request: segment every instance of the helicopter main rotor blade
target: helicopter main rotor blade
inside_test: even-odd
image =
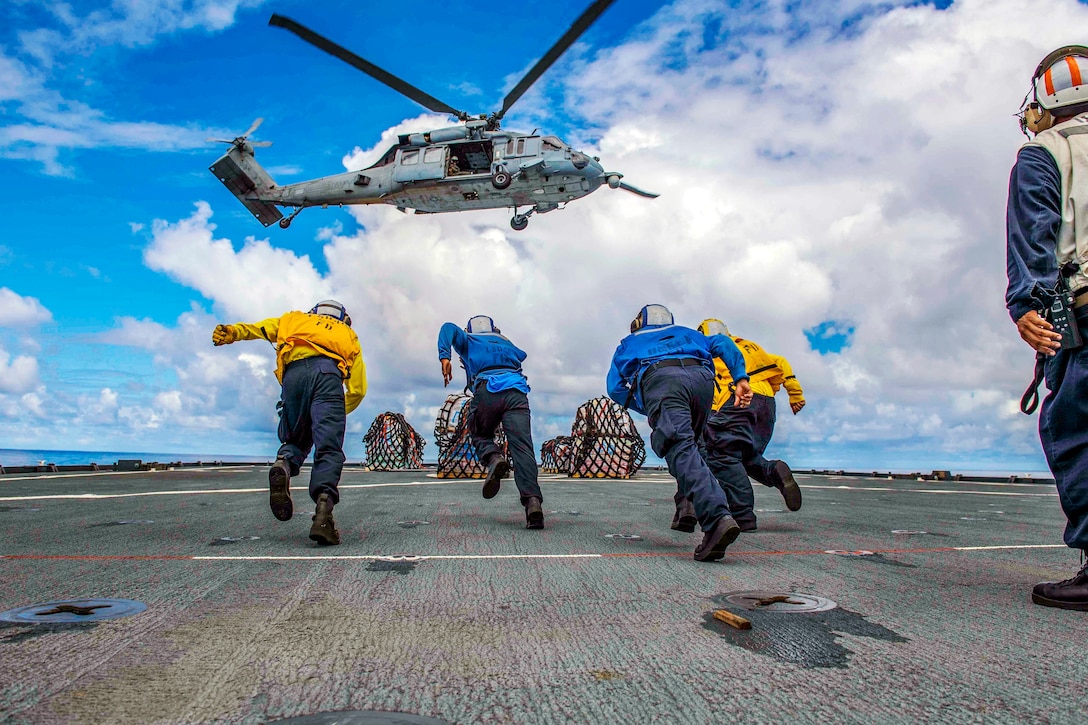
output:
[[[624,182],[620,182],[618,188],[628,191],[643,197],[652,199],[657,198],[659,194],[654,193],[643,190],[628,184]]]
[[[504,99],[502,109],[494,115],[495,120],[501,119],[510,108],[541,75],[560,57],[615,0],[595,0],[572,25],[568,30],[552,47],[529,71],[507,95]]]
[[[304,40],[360,70],[432,111],[451,114],[461,120],[466,120],[469,115],[439,100],[333,42],[286,17],[274,13],[269,20],[269,25],[286,29],[294,33]]]
[[[244,133],[240,135],[244,138],[247,137],[253,133],[263,122],[263,117],[259,117],[254,121],[249,129]]]

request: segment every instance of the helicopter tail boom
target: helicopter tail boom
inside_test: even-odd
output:
[[[211,172],[230,190],[261,223],[266,227],[282,219],[283,215],[274,204],[258,197],[265,196],[277,185],[268,173],[256,160],[251,151],[247,154],[245,149],[234,146],[210,168]]]

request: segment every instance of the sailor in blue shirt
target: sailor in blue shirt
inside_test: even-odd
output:
[[[1049,54],[1037,67],[1021,115],[1022,129],[1035,135],[1020,149],[1010,180],[1007,213],[1007,307],[1023,340],[1037,352],[1037,379],[1022,403],[1025,413],[1034,411],[1033,392],[1044,375],[1049,393],[1043,402],[1038,424],[1042,447],[1055,479],[1061,505],[1068,520],[1063,539],[1070,548],[1088,551],[1088,347],[1077,344],[1075,330],[1088,335],[1088,265],[1079,260],[1088,259],[1088,218],[1082,200],[1088,196],[1088,87],[1081,79],[1088,76],[1088,46],[1065,46]],[[1088,564],[1068,580],[1035,584],[1031,598],[1035,604],[1074,610],[1088,610]],[[1067,314],[1071,319],[1064,337],[1051,321]]]
[[[736,406],[745,408],[753,398],[742,354],[732,340],[723,335],[705,336],[695,330],[674,324],[673,314],[662,305],[646,305],[631,323],[631,334],[622,340],[615,352],[607,378],[608,395],[615,401],[647,416],[651,430],[651,448],[667,463],[670,474],[676,478],[680,494],[692,502],[704,537],[693,553],[697,561],[714,561],[722,558],[728,545],[737,538],[741,530],[730,514],[724,493],[700,452],[698,444],[710,413],[715,390],[713,357],[725,361],[736,384]]]
[[[542,495],[537,478],[537,465],[531,435],[531,415],[527,395],[530,389],[520,367],[527,354],[503,336],[490,317],[477,315],[469,320],[464,330],[452,323],[444,323],[438,335],[438,352],[445,386],[452,380],[451,347],[461,358],[473,396],[467,412],[471,439],[479,459],[488,469],[482,492],[483,497],[489,499],[497,495],[501,480],[509,474],[512,467],[494,441],[495,431],[501,423],[506,435],[513,464],[514,479],[526,512],[526,528],[543,529]]]

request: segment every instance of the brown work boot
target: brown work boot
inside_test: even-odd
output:
[[[318,498],[309,537],[320,545],[340,545],[340,533],[336,528],[332,513],[334,505],[328,494],[320,494]]]
[[[698,519],[692,502],[684,497],[676,507],[672,523],[670,527],[671,529],[688,533],[694,532]]]
[[[544,529],[544,518],[541,503],[541,499],[537,497],[529,497],[525,503],[526,519],[526,529]]]
[[[482,498],[489,499],[493,498],[499,493],[501,480],[507,476],[511,469],[510,463],[502,455],[498,455],[492,459],[487,469],[487,475],[482,490]]]
[[[289,521],[293,515],[293,504],[290,492],[290,466],[284,457],[278,457],[269,471],[270,507],[275,517],[281,521]]]
[[[733,518],[729,516],[722,516],[712,528],[704,533],[704,538],[694,551],[694,559],[698,561],[715,561],[723,558],[727,547],[738,537],[741,532],[740,528]]]

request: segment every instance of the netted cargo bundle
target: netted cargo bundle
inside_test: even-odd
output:
[[[386,412],[376,417],[363,439],[366,452],[366,465],[373,470],[382,471],[417,469],[422,468],[422,453],[425,442],[400,413]]]
[[[573,438],[568,436],[559,436],[545,442],[541,448],[541,467],[544,472],[559,473],[569,473],[571,460],[571,453]]]
[[[441,478],[484,478],[487,470],[478,459],[468,431],[468,405],[471,400],[471,394],[449,394],[439,413],[435,425],[434,434],[439,450],[437,476]],[[501,425],[496,430],[495,441],[505,456],[508,452],[505,435]]]
[[[572,441],[570,459],[570,476],[575,478],[590,477],[630,478],[638,471],[645,459],[645,444],[628,412],[608,397],[603,396],[588,401],[578,408],[572,428]]]

